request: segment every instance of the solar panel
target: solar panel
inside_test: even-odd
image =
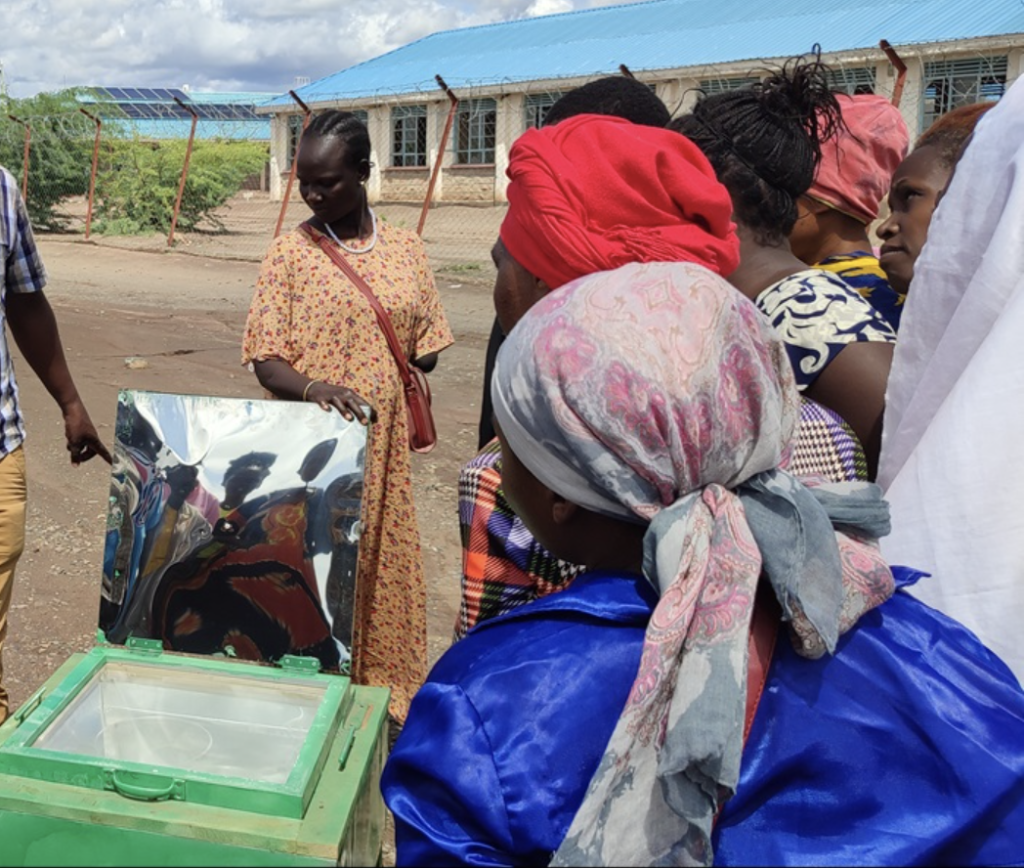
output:
[[[111,100],[120,101],[126,99],[123,88],[106,88],[106,92]]]
[[[125,103],[119,106],[129,118],[141,118],[145,116],[141,111],[139,107],[130,103]]]
[[[176,97],[183,100],[183,101],[188,102],[189,98],[187,94],[183,91],[179,89],[167,89],[168,98],[172,100]]]
[[[143,99],[148,100],[157,100],[161,98],[158,97],[153,89],[145,88],[138,88],[139,92]]]

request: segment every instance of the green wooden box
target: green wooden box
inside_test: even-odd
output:
[[[300,657],[276,667],[163,653],[142,642],[140,647],[98,647],[69,659],[0,729],[0,866],[104,865],[371,865],[380,863],[384,810],[378,784],[385,755],[386,689],[352,686],[347,678],[306,669]]]
[[[97,644],[89,653],[72,656],[0,729],[0,866],[113,865],[360,865],[380,863],[385,811],[378,784],[385,756],[388,690],[354,686],[347,677],[366,429],[313,405],[126,391],[119,396]]]

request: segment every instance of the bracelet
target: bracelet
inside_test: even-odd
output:
[[[302,401],[306,401],[308,392],[311,387],[320,381],[313,379],[308,382],[304,389],[302,393]]]

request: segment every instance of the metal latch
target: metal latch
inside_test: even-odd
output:
[[[127,639],[125,644],[128,650],[136,653],[148,655],[161,655],[164,649],[162,640],[131,636]]]
[[[292,674],[305,675],[317,674],[320,670],[321,665],[319,659],[314,657],[291,655],[285,655],[280,658],[279,663],[281,669]]]

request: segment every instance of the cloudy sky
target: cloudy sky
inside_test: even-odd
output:
[[[0,0],[4,16],[0,31],[0,64],[10,95],[21,98],[44,91],[79,85],[174,87],[186,85],[197,91],[263,91],[281,93],[295,86],[297,76],[316,79],[439,30],[605,5],[617,0],[376,0],[372,4],[361,0]]]

